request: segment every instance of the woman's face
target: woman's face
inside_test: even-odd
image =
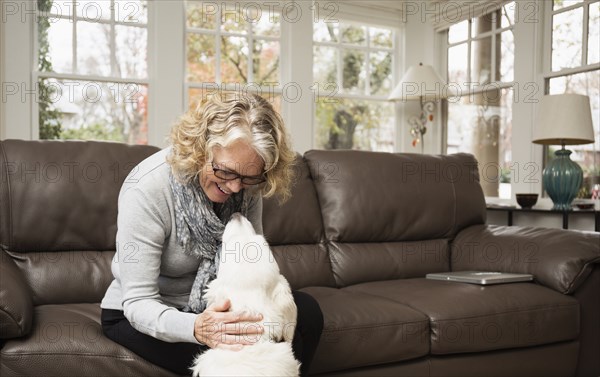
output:
[[[225,202],[232,194],[238,192],[246,186],[238,179],[226,181],[215,176],[213,167],[246,176],[260,176],[264,170],[264,163],[260,156],[246,143],[241,141],[237,141],[226,147],[215,146],[212,151],[213,160],[206,163],[201,172],[200,177],[200,186],[208,197],[212,202],[221,203]]]

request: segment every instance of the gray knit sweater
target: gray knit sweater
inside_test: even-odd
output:
[[[101,307],[106,309],[123,310],[125,316],[138,331],[167,342],[181,342],[198,343],[194,335],[194,324],[197,314],[180,312],[188,301],[190,291],[199,265],[199,260],[184,253],[176,238],[174,205],[168,177],[171,169],[165,159],[171,148],[166,148],[147,158],[134,168],[126,179],[121,189],[118,201],[118,209],[116,247],[117,252],[112,262],[112,271],[114,278],[101,303]],[[262,201],[260,195],[254,195],[249,205],[248,217],[258,232],[262,233]]]

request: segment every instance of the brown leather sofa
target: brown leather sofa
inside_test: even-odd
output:
[[[294,288],[310,293],[320,302],[326,326],[310,373],[315,375],[376,376],[525,376],[600,375],[600,239],[599,233],[485,225],[485,205],[473,156],[463,154],[442,156],[341,151],[310,151],[297,161],[298,177],[291,200],[280,206],[275,199],[264,201],[264,230],[282,270]],[[131,169],[157,148],[100,142],[16,141],[0,141],[0,338],[1,344],[0,375],[121,376],[171,376],[168,372],[150,364],[101,335],[99,302],[112,278],[110,264],[115,248],[117,193]],[[453,270],[486,270],[533,273],[536,282],[483,286],[423,279],[426,273]]]

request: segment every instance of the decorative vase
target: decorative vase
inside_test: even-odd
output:
[[[580,166],[570,159],[571,151],[563,148],[555,152],[555,157],[543,171],[543,181],[544,187],[553,202],[553,210],[567,211],[571,209],[571,204],[580,189],[583,179],[583,172]]]

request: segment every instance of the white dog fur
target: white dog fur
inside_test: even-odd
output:
[[[288,282],[280,273],[279,268],[264,237],[256,233],[251,223],[240,214],[234,214],[225,229],[217,278],[210,283],[206,293],[207,305],[227,299],[231,301],[231,311],[245,311],[262,314],[264,333],[260,335],[251,335],[252,339],[260,338],[255,344],[243,347],[241,351],[234,351],[215,348],[204,352],[197,357],[192,368],[194,377],[217,376],[298,376],[300,364],[294,358],[291,345],[295,330],[297,309]],[[253,323],[240,323],[240,326],[257,326]]]

